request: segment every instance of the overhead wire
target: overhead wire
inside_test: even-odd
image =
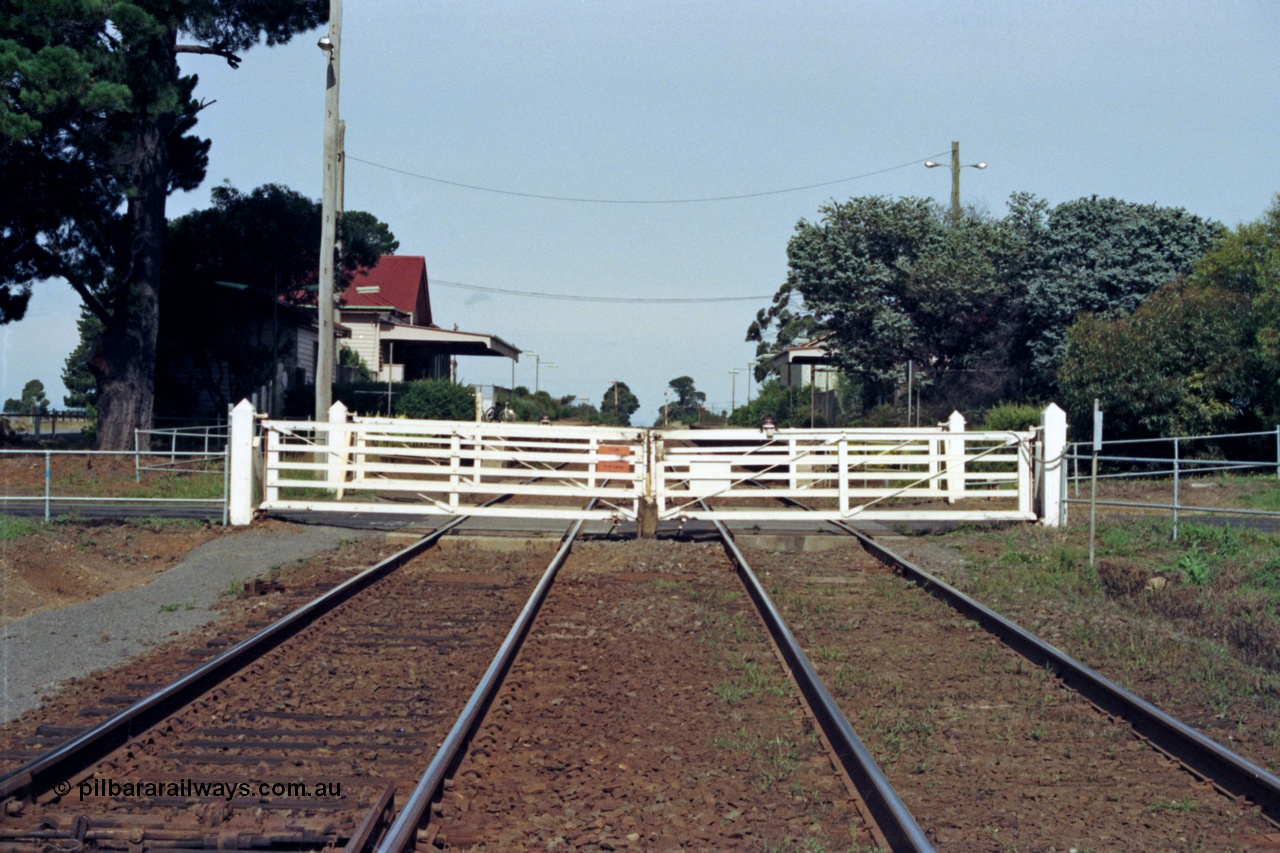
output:
[[[428,284],[465,290],[533,298],[581,302],[640,304],[671,304],[718,303],[748,301],[756,302],[772,299],[772,295],[760,296],[704,297],[663,298],[590,296],[518,290],[469,284],[438,279],[430,279]]]
[[[948,153],[942,152],[881,169],[843,178],[800,186],[732,195],[665,199],[630,199],[581,197],[550,195],[489,187],[444,179],[383,164],[346,154],[344,159],[394,173],[436,183],[475,191],[541,200],[593,204],[632,205],[665,205],[707,203],[741,200],[785,194],[836,185],[879,175],[916,165]]]
[[[673,199],[615,199],[548,195],[489,187],[448,180],[379,163],[346,154],[345,159],[397,174],[463,189],[540,200],[595,204],[634,205],[685,204],[732,201],[792,193],[854,181],[906,168],[946,154],[945,151],[896,165],[844,178],[787,188],[732,195]],[[591,296],[530,291],[475,285],[432,278],[431,283],[440,286],[471,291],[532,298],[580,302],[636,304],[680,304],[721,303],[771,300],[774,295],[663,298]]]

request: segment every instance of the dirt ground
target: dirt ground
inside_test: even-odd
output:
[[[439,844],[472,850],[845,850],[855,841],[864,850],[871,840],[831,763],[800,714],[798,702],[719,545],[644,541],[582,543],[572,552],[441,806]]]
[[[93,524],[59,523],[48,525],[30,525],[33,532],[0,541],[0,625],[42,611],[84,602],[116,590],[140,587],[181,560],[193,548],[223,533],[226,528],[202,524]]]

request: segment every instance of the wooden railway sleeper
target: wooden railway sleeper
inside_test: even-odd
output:
[[[289,849],[310,850],[332,846],[340,836],[331,824],[313,830],[297,827],[265,832],[201,832],[196,826],[189,829],[158,828],[138,825],[128,826],[117,822],[91,821],[87,816],[79,815],[62,826],[47,826],[31,830],[0,830],[0,843],[17,842],[38,843],[44,849],[52,842],[68,842],[113,850],[149,850],[157,848],[203,850],[285,850]],[[56,845],[58,849],[68,849],[63,845]]]

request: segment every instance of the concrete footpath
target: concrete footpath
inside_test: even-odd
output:
[[[111,592],[89,602],[38,613],[0,627],[0,724],[40,706],[40,696],[54,694],[58,683],[120,664],[177,633],[185,633],[215,620],[218,614],[213,608],[229,588],[267,573],[272,569],[338,546],[340,542],[380,535],[374,532],[308,525],[294,530],[251,530],[221,536],[197,547],[178,564],[165,571],[144,587]]]

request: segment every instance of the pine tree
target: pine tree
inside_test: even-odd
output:
[[[197,77],[180,72],[178,53],[208,54],[237,67],[240,53],[258,43],[281,44],[327,20],[328,0],[0,0],[0,197],[24,200],[0,209],[0,323],[22,318],[33,282],[53,277],[67,280],[104,327],[91,367],[97,379],[100,446],[107,450],[132,447],[134,429],[152,424],[155,358],[167,195],[172,191],[195,189],[204,178],[210,142],[191,134],[203,104],[194,97]]]

